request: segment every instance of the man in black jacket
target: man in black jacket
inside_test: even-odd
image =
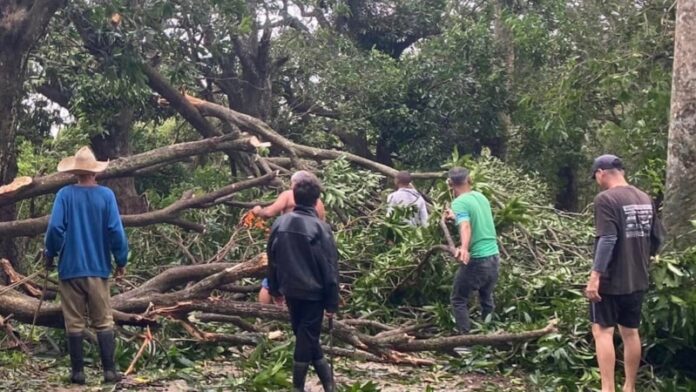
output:
[[[321,184],[315,175],[311,174],[293,183],[293,193],[296,205],[292,213],[286,214],[278,218],[273,225],[267,247],[269,267],[269,291],[274,298],[284,296],[290,313],[293,332],[296,337],[293,373],[293,391],[303,391],[309,364],[313,365],[326,392],[335,392],[335,387],[331,369],[323,355],[320,342],[321,329],[324,313],[329,318],[333,317],[338,308],[338,254],[330,226],[318,218],[315,206],[321,191]]]

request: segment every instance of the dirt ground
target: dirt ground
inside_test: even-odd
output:
[[[232,362],[220,361],[210,361],[196,367],[195,371],[159,371],[150,369],[147,373],[131,375],[117,385],[101,385],[101,375],[96,368],[87,367],[88,386],[72,386],[67,383],[66,377],[68,370],[66,361],[46,358],[34,358],[25,363],[0,367],[0,391],[17,391],[26,392],[35,391],[48,392],[134,391],[171,392],[207,391],[244,391],[249,389],[231,386],[223,381],[236,377],[240,377],[242,373]],[[371,381],[377,386],[372,391],[390,392],[443,391],[523,391],[521,384],[507,377],[478,374],[455,374],[442,370],[438,370],[340,360],[336,367],[336,378],[339,386],[346,387],[359,383]],[[322,392],[318,379],[311,372],[306,385],[306,392]],[[270,391],[279,389],[265,389]]]

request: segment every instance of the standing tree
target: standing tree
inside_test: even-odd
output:
[[[688,0],[678,0],[677,5],[671,107],[671,119],[669,133],[666,198],[664,213],[664,220],[669,234],[677,246],[685,246],[696,243],[696,234],[690,221],[696,218],[696,93],[694,89],[696,85],[696,2]]]
[[[17,1],[1,0],[0,5],[0,184],[6,184],[12,181],[17,173],[16,148],[15,142],[17,129],[17,118],[18,108],[24,95],[23,85],[28,55],[38,41],[44,36],[46,28],[50,20],[57,10],[65,6],[65,0],[23,0]],[[3,237],[0,241],[0,254],[16,260],[13,242]],[[9,221],[15,219],[15,208],[12,204],[4,207],[0,208],[0,221]]]

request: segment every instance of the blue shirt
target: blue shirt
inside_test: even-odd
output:
[[[117,265],[122,267],[126,265],[128,253],[128,243],[120,216],[114,193],[108,187],[71,185],[63,188],[57,193],[45,238],[46,253],[48,257],[59,256],[58,269],[60,280],[65,280],[84,277],[95,277],[108,278],[111,272],[111,254],[115,258]]]

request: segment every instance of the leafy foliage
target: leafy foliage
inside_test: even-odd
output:
[[[261,106],[270,126],[297,142],[348,151],[407,170],[468,166],[476,187],[492,201],[504,259],[497,294],[498,312],[490,320],[477,320],[475,332],[520,331],[543,325],[552,317],[560,320],[559,332],[534,343],[505,350],[475,348],[469,358],[449,359],[448,372],[522,373],[533,390],[572,390],[595,387],[598,382],[582,290],[589,267],[593,229],[586,207],[593,193],[583,169],[594,155],[610,151],[625,157],[631,178],[659,201],[663,193],[674,8],[671,0],[638,1],[568,2],[559,0],[475,2],[394,0],[382,1],[152,1],[136,3],[117,0],[93,3],[75,1],[51,24],[50,33],[31,55],[26,86],[32,95],[20,105],[19,174],[36,175],[51,172],[60,158],[101,136],[116,134],[119,115],[129,114],[127,146],[134,153],[200,137],[170,109],[159,107],[142,71],[143,62],[155,67],[177,88],[251,114]],[[451,197],[444,182],[423,182],[416,185],[435,201],[428,228],[413,228],[403,223],[404,210],[388,217],[382,205],[386,179],[340,159],[317,167],[325,186],[323,197],[340,247],[345,311],[391,323],[421,322],[434,325],[423,332],[436,335],[454,331],[448,296],[455,265],[448,255],[431,250],[444,242],[437,223]],[[652,265],[653,286],[647,297],[642,328],[646,366],[641,373],[647,390],[690,390],[696,334],[696,249],[665,253]],[[226,260],[243,260],[264,250],[264,230],[238,231],[242,211],[226,206],[188,212],[185,218],[207,224],[205,236],[166,226],[131,230],[133,280],[139,283],[165,266],[207,261],[231,240],[235,245]],[[264,342],[251,353],[231,353],[223,347],[192,344],[178,325],[167,323],[143,358],[144,366],[193,378],[203,360],[230,358],[241,368],[211,388],[261,391],[286,388],[289,375],[290,345]],[[206,192],[244,177],[227,157],[212,155],[169,166],[136,181],[137,193],[143,195],[151,208],[163,207],[178,199],[184,191]],[[89,52],[67,16],[77,15],[91,23],[104,50],[99,60]],[[22,203],[18,209],[21,219],[49,213],[50,196]],[[272,200],[276,189],[252,189],[236,195],[241,200]],[[137,349],[136,341],[119,343],[118,361],[125,366]],[[3,366],[14,369],[27,359],[15,353],[0,356]],[[344,388],[350,391],[377,391],[377,384],[359,382]],[[22,241],[25,251],[40,247],[36,241]],[[109,21],[115,12],[123,18],[120,25]],[[558,204],[576,212],[561,212],[552,207]],[[512,47],[513,61],[506,57],[506,46]],[[229,332],[231,327],[215,325],[215,330]],[[61,334],[47,336],[62,343]],[[267,26],[272,30],[263,42]]]

